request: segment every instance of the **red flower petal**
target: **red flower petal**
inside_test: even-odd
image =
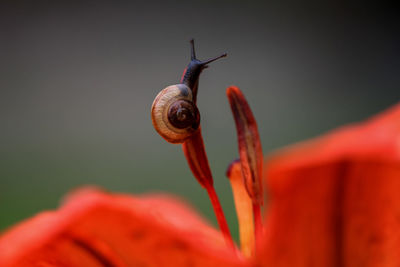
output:
[[[262,260],[265,265],[277,267],[284,266],[400,266],[400,108],[400,104],[384,113],[362,124],[345,127],[323,137],[282,150],[268,160],[266,173],[270,202],[267,219]]]
[[[148,266],[245,266],[244,262],[238,259],[234,252],[226,246],[223,236],[217,231],[208,225],[190,209],[176,200],[166,196],[146,196],[138,198],[126,195],[113,195],[90,189],[85,189],[74,193],[63,207],[56,211],[42,213],[12,228],[0,238],[0,266]]]

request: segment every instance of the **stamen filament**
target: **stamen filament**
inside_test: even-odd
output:
[[[262,171],[263,159],[261,144],[256,121],[252,112],[243,94],[239,88],[231,86],[227,90],[227,95],[235,121],[237,131],[239,148],[239,152],[244,185],[250,198],[252,199],[252,207],[254,218],[254,230],[256,251],[259,244],[259,239],[262,234],[262,221],[260,207],[263,203]]]
[[[263,227],[261,213],[261,209],[259,204],[252,203],[252,208],[254,216],[254,225],[255,225],[254,229],[255,241],[256,247],[259,247],[260,243],[259,244],[263,231]]]
[[[210,186],[206,188],[206,189],[212,204],[220,229],[223,235],[228,246],[229,246],[233,249],[236,250],[226,219],[222,208],[219,199],[213,186]]]
[[[219,226],[221,231],[224,236],[227,245],[235,249],[235,247],[224,213],[217,195],[215,189],[213,185],[213,180],[206,153],[205,151],[203,139],[201,133],[201,129],[199,129],[192,137],[182,144],[183,151],[186,158],[189,166],[193,174],[200,184],[200,185],[206,189],[213,207]]]
[[[253,209],[252,200],[249,196],[244,186],[241,165],[240,161],[236,160],[230,164],[227,170],[226,175],[229,179],[232,188],[235,206],[238,220],[239,230],[240,244],[242,253],[245,257],[249,258],[254,255],[255,239],[255,235],[253,215]]]

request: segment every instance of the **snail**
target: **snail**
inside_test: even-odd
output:
[[[171,143],[183,143],[195,133],[200,127],[200,114],[196,104],[196,100],[199,77],[202,70],[208,67],[208,64],[222,57],[226,57],[226,53],[214,58],[203,61],[198,60],[195,55],[194,42],[195,41],[191,40],[191,60],[184,72],[180,84],[171,85],[165,88],[158,94],[153,102],[151,110],[151,114],[153,125],[157,132],[167,141]]]
[[[177,84],[166,87],[158,94],[153,103],[151,112],[153,125],[159,134],[170,143],[183,143],[194,132],[199,128],[200,122],[200,114],[198,109],[193,100],[192,90],[186,84]]]

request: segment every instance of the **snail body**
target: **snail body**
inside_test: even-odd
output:
[[[200,113],[193,101],[193,94],[191,89],[185,84],[177,84],[166,87],[158,94],[153,102],[151,110],[152,121],[155,129],[165,140],[171,143],[182,143],[192,135],[196,131],[199,129],[200,121]]]
[[[165,88],[158,94],[153,102],[151,110],[151,114],[153,125],[157,132],[168,142],[177,144],[179,143],[183,143],[191,137],[200,127],[200,114],[196,104],[196,98],[197,94],[199,77],[203,69],[207,68],[209,63],[213,62],[221,58],[226,57],[226,53],[216,57],[203,61],[198,60],[196,57],[194,47],[194,41],[191,39],[191,60],[186,68],[179,84],[169,86]]]

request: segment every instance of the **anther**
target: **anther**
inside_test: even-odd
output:
[[[239,152],[245,186],[249,195],[252,199],[253,203],[262,205],[263,201],[262,174],[263,155],[256,121],[250,108],[244,96],[239,88],[231,86],[227,90],[227,94],[235,121],[238,137]]]
[[[232,189],[236,211],[238,220],[239,228],[240,247],[242,252],[245,257],[249,258],[254,255],[255,239],[254,230],[254,226],[253,209],[252,200],[249,196],[244,186],[242,172],[241,164],[239,160],[234,160],[229,166],[226,172],[226,176],[227,176],[230,182]]]

